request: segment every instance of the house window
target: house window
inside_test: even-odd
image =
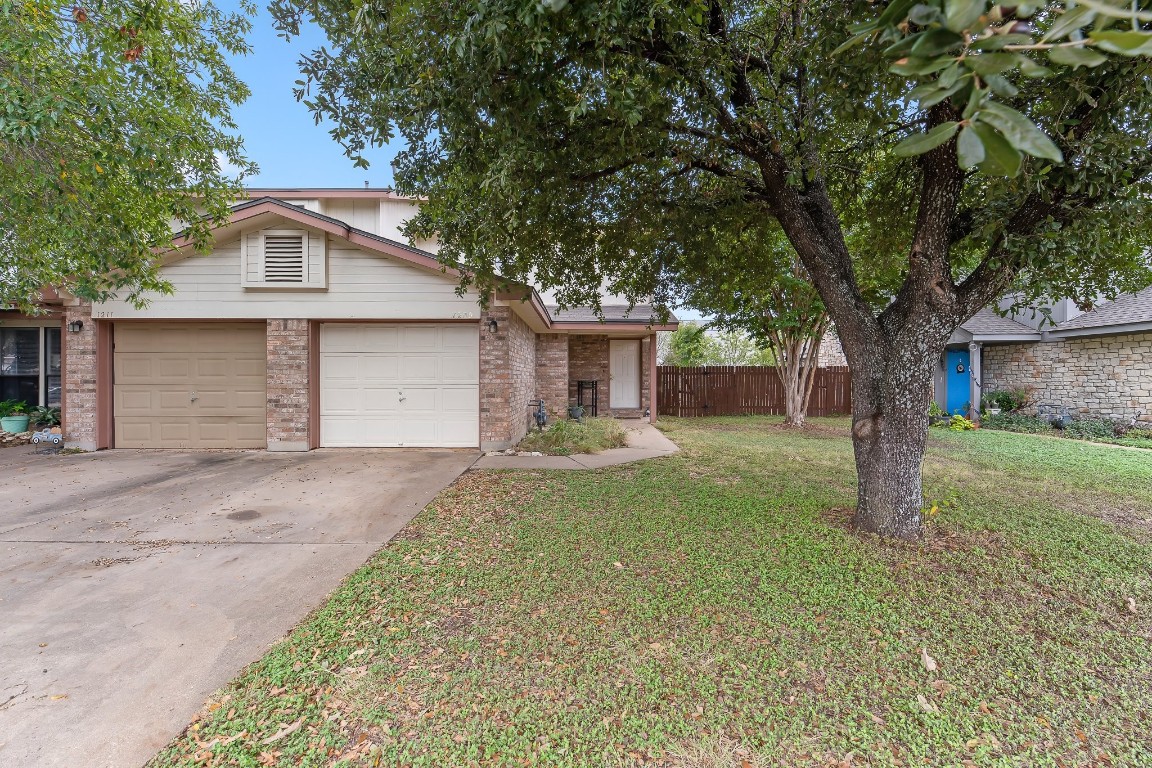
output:
[[[32,405],[60,406],[61,384],[60,359],[61,337],[59,327],[0,327],[0,400],[20,400]]]

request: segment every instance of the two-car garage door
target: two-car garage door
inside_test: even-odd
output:
[[[474,324],[359,324],[331,323],[320,326],[320,442],[322,447],[476,447],[479,439],[479,370],[478,327]]]
[[[478,327],[474,324],[398,323],[327,323],[320,325],[319,396],[319,443],[326,447],[476,447],[479,441],[479,370]],[[117,323],[114,330],[113,398],[116,448],[265,448],[268,418],[265,322],[245,323]]]

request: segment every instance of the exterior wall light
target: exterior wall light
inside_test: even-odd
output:
[[[80,333],[83,329],[84,325],[83,321],[79,320],[75,320],[67,323],[67,330],[71,333]]]
[[[488,328],[491,334],[496,334],[499,328],[497,320],[493,318],[488,321]]]

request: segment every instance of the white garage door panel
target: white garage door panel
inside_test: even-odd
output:
[[[321,445],[327,447],[475,447],[478,443],[479,422],[478,359],[478,329],[475,325],[397,324],[333,324],[322,326],[320,372]]]
[[[266,446],[266,357],[265,328],[263,324],[213,324],[207,325],[153,323],[145,324],[117,324],[115,329],[114,376],[115,441],[119,448],[260,448]]]

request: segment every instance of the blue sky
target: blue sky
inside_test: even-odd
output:
[[[305,106],[295,100],[292,91],[294,81],[300,77],[297,62],[299,55],[312,50],[325,42],[324,34],[314,27],[289,43],[277,37],[263,0],[259,0],[259,12],[249,37],[254,50],[249,56],[233,57],[232,64],[237,74],[252,90],[251,97],[233,111],[249,158],[260,166],[260,175],[246,180],[248,187],[363,187],[366,180],[375,188],[392,185],[390,161],[401,147],[394,144],[369,152],[367,156],[371,164],[370,169],[356,169],[328,133],[326,125],[315,125],[313,116]],[[222,0],[220,6],[226,9],[235,6],[231,0]]]

